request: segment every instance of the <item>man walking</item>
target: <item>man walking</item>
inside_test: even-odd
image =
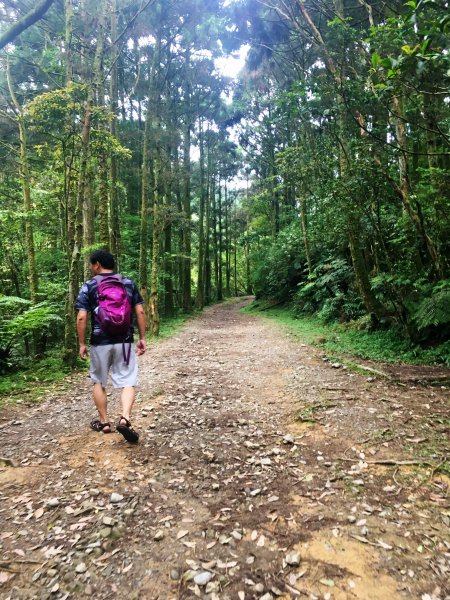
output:
[[[130,424],[131,412],[135,397],[135,387],[137,383],[137,366],[136,355],[142,355],[146,350],[145,336],[146,322],[142,297],[133,281],[119,274],[114,273],[115,263],[114,257],[106,250],[97,250],[90,255],[89,264],[93,277],[82,285],[75,307],[78,311],[77,322],[77,329],[79,341],[79,354],[82,360],[87,360],[88,354],[86,343],[87,313],[91,313],[90,364],[90,376],[93,383],[93,397],[99,416],[91,422],[91,428],[98,432],[111,433],[112,427],[107,415],[107,402],[106,387],[109,370],[111,370],[113,388],[122,388],[121,397],[122,414],[116,428],[128,442],[136,443],[140,437]],[[133,343],[132,310],[135,313],[139,335],[135,353]]]

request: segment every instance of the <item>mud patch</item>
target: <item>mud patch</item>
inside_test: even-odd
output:
[[[303,585],[307,584],[309,590],[322,594],[330,590],[333,600],[346,600],[350,597],[365,600],[399,600],[404,597],[399,593],[397,582],[385,573],[386,567],[376,549],[364,546],[360,543],[347,538],[333,536],[332,532],[322,531],[316,533],[310,541],[297,545],[296,549],[300,552],[302,559],[302,570],[308,569],[302,581]]]
[[[77,454],[71,453],[68,459],[68,465],[75,469],[84,468],[88,465],[97,467],[99,471],[113,471],[120,476],[125,476],[129,469],[130,465],[130,446],[125,443],[121,435],[116,433],[106,434],[98,434],[93,432],[89,432],[86,437],[86,441],[82,449]],[[60,445],[64,449],[70,450],[77,436],[64,436],[60,441]]]
[[[19,467],[6,467],[0,469],[0,487],[8,487],[14,485],[22,485],[25,483],[34,484],[35,481],[49,471],[53,467],[40,465],[35,466]]]

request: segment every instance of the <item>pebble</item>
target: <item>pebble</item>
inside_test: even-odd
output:
[[[211,580],[213,576],[210,572],[205,571],[195,575],[194,580],[195,583],[200,586],[204,586]]]
[[[111,495],[110,499],[111,503],[118,503],[122,501],[124,497],[120,494],[115,492],[114,491]]]
[[[284,444],[294,444],[295,440],[294,441],[294,437],[292,434],[288,434],[284,436],[283,441]]]
[[[176,569],[172,569],[170,572],[170,578],[175,581],[177,581],[178,580],[180,576],[178,571]]]
[[[60,503],[58,499],[56,498],[52,498],[47,501],[47,505],[50,507],[55,507],[59,506]]]
[[[113,539],[118,539],[122,537],[125,531],[125,529],[123,525],[119,525],[121,526],[116,526],[111,529],[111,535]]]
[[[112,531],[111,527],[104,527],[106,528],[102,528],[99,532],[99,536],[102,538],[106,538],[110,536]]]
[[[84,573],[87,571],[87,567],[85,563],[82,562],[78,564],[75,569],[76,573],[80,573],[78,574]]]
[[[90,496],[95,497],[96,497],[100,495],[100,491],[98,489],[94,488],[93,488],[89,490],[89,492]]]
[[[114,521],[111,517],[105,516],[102,521],[104,525],[108,526],[112,526],[114,522]]]
[[[159,541],[163,539],[164,537],[164,532],[162,530],[158,530],[155,534],[153,539],[156,541]]]
[[[264,585],[261,583],[257,583],[254,587],[255,592],[260,593],[264,592]]]
[[[300,563],[300,555],[297,553],[291,553],[286,556],[286,563],[291,566],[298,566]]]

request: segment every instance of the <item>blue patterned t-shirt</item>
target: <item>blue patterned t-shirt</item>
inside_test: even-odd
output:
[[[91,328],[90,345],[105,345],[117,343],[132,343],[134,330],[131,324],[129,331],[125,340],[122,338],[118,340],[109,336],[103,332],[96,317],[95,309],[98,307],[97,282],[95,278],[92,278],[82,285],[75,306],[76,310],[85,310],[91,314]],[[132,308],[139,304],[143,304],[143,299],[135,283],[130,279],[124,277],[123,282],[130,300]],[[114,273],[109,272],[99,274],[102,276],[109,276]]]

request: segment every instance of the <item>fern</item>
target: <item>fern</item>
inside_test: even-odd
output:
[[[425,299],[420,303],[414,317],[414,321],[420,331],[430,326],[442,326],[450,323],[450,288],[442,288],[430,297]]]

